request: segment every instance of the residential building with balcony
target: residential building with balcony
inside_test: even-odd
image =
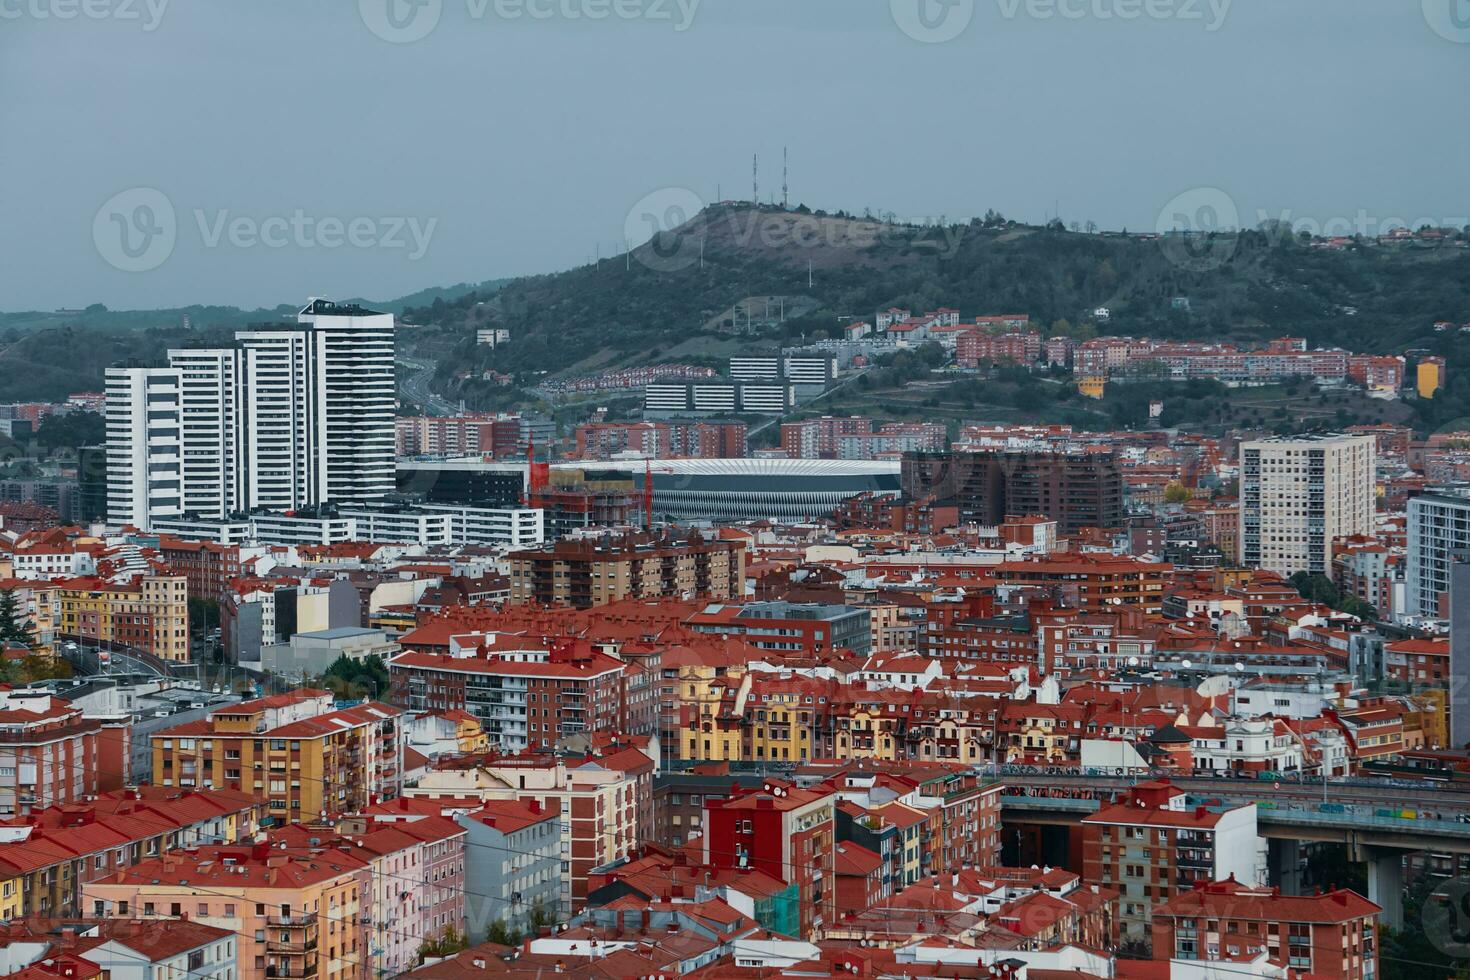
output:
[[[74,704],[46,693],[0,691],[0,817],[29,814],[32,810],[77,802],[100,792],[120,789],[127,781],[127,767],[131,743],[131,717],[88,717]]]
[[[1340,887],[1313,895],[1286,895],[1276,888],[1251,886],[1231,879],[1201,885],[1175,896],[1154,909],[1152,930],[1155,957],[1199,961],[1236,961],[1265,950],[1271,961],[1281,963],[1291,970],[1335,980],[1374,980],[1378,975],[1377,919],[1381,908],[1359,894]]]
[[[1122,941],[1149,944],[1155,906],[1202,884],[1232,878],[1255,887],[1263,881],[1264,843],[1257,833],[1255,804],[1220,807],[1186,806],[1186,793],[1163,780],[1135,785],[1124,802],[1106,806],[1083,818],[1083,880],[1120,891],[1119,924]]]
[[[272,815],[290,821],[357,812],[377,801],[397,797],[403,785],[402,743],[399,737],[400,709],[371,701],[334,711],[331,692],[306,689],[245,702],[152,735],[154,779],[164,787],[230,788],[252,793],[267,800]]]
[[[513,552],[506,557],[510,567],[512,602],[584,608],[602,605],[629,598],[654,598],[683,595],[727,600],[743,596],[745,584],[745,551],[744,542],[701,538],[696,532],[685,539],[671,535],[632,535],[591,539],[566,539],[544,548]]]
[[[360,855],[336,849],[286,850],[264,842],[241,846],[211,846],[155,857],[125,872],[84,884],[82,904],[91,915],[146,921],[187,917],[192,921],[231,930],[238,936],[238,980],[367,980],[371,975],[372,910],[369,869]]]

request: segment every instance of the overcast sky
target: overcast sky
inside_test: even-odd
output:
[[[49,309],[101,302],[118,309],[209,303],[270,306],[316,295],[389,298],[427,286],[563,269],[622,247],[631,212],[671,199],[661,188],[686,188],[702,200],[750,196],[752,153],[760,153],[762,198],[779,191],[782,146],[789,146],[792,203],[955,219],[994,209],[1033,222],[1051,215],[1110,228],[1153,228],[1170,209],[1232,211],[1243,226],[1264,216],[1357,224],[1469,220],[1470,0],[1052,0],[191,0],[0,0],[0,310]]]

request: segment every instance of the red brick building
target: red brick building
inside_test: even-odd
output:
[[[121,788],[128,783],[128,761],[131,744],[131,717],[125,714],[114,720],[84,717],[81,709],[58,697],[0,691],[0,752],[5,764],[0,769],[0,817],[24,814],[39,808],[70,804],[99,793]]]
[[[834,855],[836,912],[840,915],[848,913],[865,911],[877,905],[889,896],[890,890],[885,880],[883,861],[879,855],[855,842],[845,841],[836,845]]]
[[[1261,879],[1261,851],[1254,804],[1224,808],[1187,807],[1185,792],[1164,780],[1135,785],[1126,801],[1107,806],[1083,819],[1083,879],[1088,882],[1120,890],[1119,925],[1122,940],[1146,944],[1150,938],[1151,913],[1157,904],[1201,884],[1234,876],[1253,883]]]
[[[1153,946],[1155,957],[1213,961],[1244,958],[1265,949],[1271,959],[1293,970],[1335,980],[1374,980],[1378,975],[1378,952],[1375,927],[1380,907],[1349,889],[1340,889],[1309,896],[1282,895],[1277,888],[1247,886],[1229,879],[1199,886],[1155,907],[1153,921]]]
[[[164,535],[160,536],[159,551],[171,574],[185,577],[188,596],[194,599],[217,600],[226,592],[230,582],[243,574],[240,562],[239,546],[223,545],[213,541],[189,541]]]
[[[432,645],[430,631],[446,629],[437,625],[410,632],[402,639],[407,650],[389,663],[393,702],[415,711],[465,710],[476,717],[493,743],[505,749],[548,748],[567,736],[628,730],[624,678],[628,663],[592,648],[588,641],[474,633],[451,637],[448,654],[415,648]]]
[[[704,863],[725,867],[753,867],[798,886],[800,938],[818,938],[835,923],[836,910],[834,793],[805,790],[780,781],[768,780],[761,789],[744,791],[723,800],[706,801],[702,842]]]

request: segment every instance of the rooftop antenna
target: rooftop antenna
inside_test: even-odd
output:
[[[783,146],[783,168],[782,197],[782,209],[786,210],[789,202],[788,191],[788,177],[789,173],[788,162],[787,148]]]
[[[752,193],[752,205],[758,208],[759,204],[758,183],[758,154],[753,154],[752,175],[753,186]]]

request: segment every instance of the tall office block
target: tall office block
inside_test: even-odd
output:
[[[1325,575],[1330,573],[1334,538],[1374,532],[1375,484],[1375,444],[1372,436],[1331,435],[1275,438],[1241,443],[1240,559],[1243,565],[1289,575],[1302,571]]]
[[[183,509],[185,513],[221,515],[239,508],[240,473],[239,428],[236,417],[238,397],[238,352],[230,349],[169,350],[170,367],[179,372],[181,389]]]
[[[181,372],[171,368],[110,367],[105,373],[105,401],[107,444],[107,515],[109,522],[148,528],[153,518],[177,516],[183,513],[182,396]]]
[[[1456,553],[1470,553],[1470,487],[1439,488],[1410,499],[1407,508],[1407,537],[1406,576],[1408,611],[1414,615],[1433,618],[1444,618],[1451,585],[1451,567]]]
[[[109,520],[147,527],[151,518],[189,515],[218,518],[243,509],[288,510],[328,503],[379,502],[395,490],[394,422],[395,396],[393,316],[314,298],[293,323],[238,331],[234,349],[170,350],[170,368],[118,368],[108,373]]]
[[[316,464],[322,476],[321,498],[335,502],[360,502],[381,500],[393,492],[395,480],[395,406],[394,323],[392,315],[315,299],[298,317],[310,335],[314,363]]]

